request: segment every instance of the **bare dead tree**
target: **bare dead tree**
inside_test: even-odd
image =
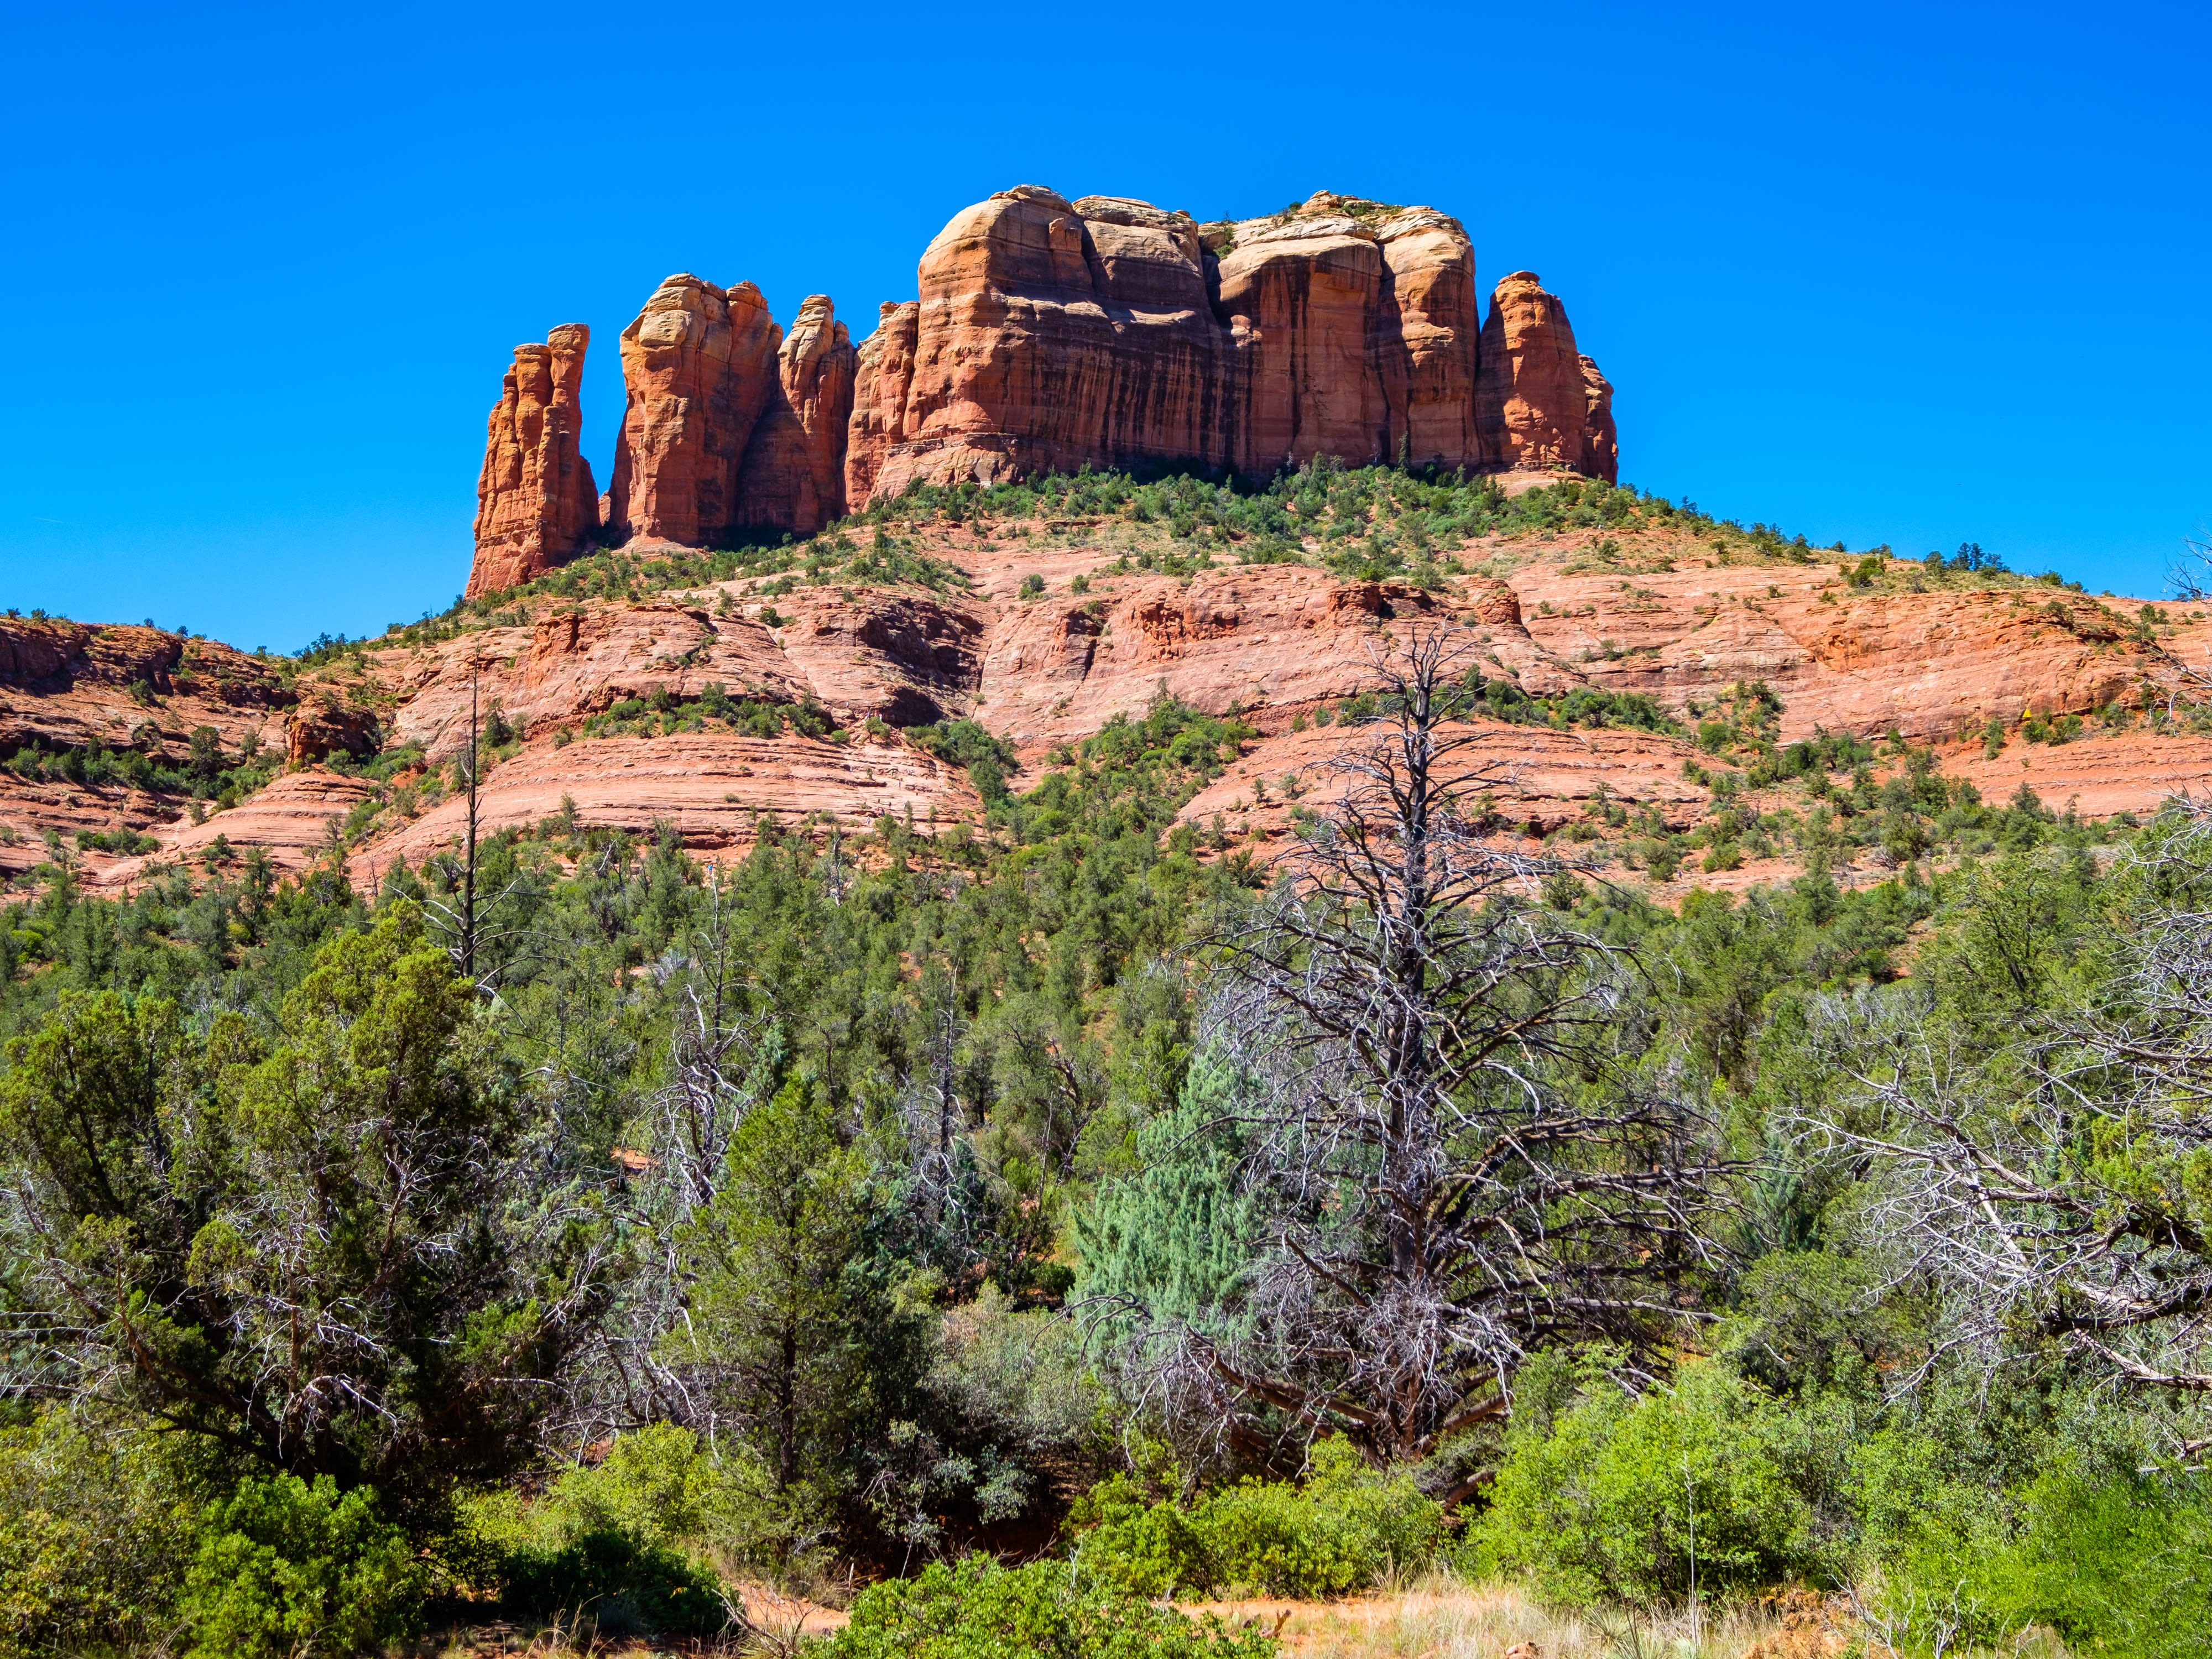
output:
[[[670,1048],[670,1081],[649,1099],[652,1141],[632,1186],[629,1206],[641,1253],[640,1269],[627,1288],[611,1354],[614,1365],[610,1392],[635,1421],[656,1410],[688,1420],[699,1415],[690,1376],[661,1356],[660,1340],[686,1321],[690,1287],[683,1246],[683,1232],[720,1189],[731,1144],[763,1090],[758,1071],[770,1022],[755,1003],[728,878],[719,865],[709,864],[704,884],[705,915],[690,939],[689,950],[666,964],[678,983]]]
[[[465,798],[465,830],[459,851],[436,855],[428,862],[442,870],[450,886],[459,889],[452,896],[424,891],[421,902],[459,973],[485,994],[495,988],[499,975],[495,969],[479,971],[479,956],[491,941],[522,931],[517,927],[489,927],[484,919],[532,884],[528,874],[519,874],[487,899],[479,895],[481,744],[482,726],[479,702],[481,662],[472,658],[470,666],[471,718],[466,744],[454,759]]]
[[[1150,1334],[1157,1386],[1227,1419],[1256,1405],[1275,1408],[1307,1432],[1340,1428],[1376,1462],[1427,1455],[1462,1430],[1509,1412],[1513,1370],[1537,1346],[1572,1337],[1613,1336],[1636,1346],[1684,1311],[1672,1285],[1699,1267],[1698,1125],[1675,1100],[1638,1090],[1607,1049],[1621,988],[1601,950],[1530,902],[1558,863],[1496,844],[1478,830],[1479,798],[1512,787],[1509,734],[1468,724],[1463,635],[1427,628],[1378,661],[1377,737],[1337,763],[1343,790],[1327,817],[1310,822],[1270,902],[1215,936],[1225,973],[1203,1019],[1203,1036],[1257,1082],[1240,1123],[1209,1126],[1250,1145],[1238,1178],[1271,1213],[1273,1236],[1237,1310]]]
[[[2212,1161],[2212,805],[2185,801],[2173,806],[2119,874],[2131,896],[2106,977],[2073,1004],[2031,1019],[1995,1054],[1967,1054],[1932,1020],[1929,993],[1908,988],[1832,1000],[1822,1012],[1827,1053],[1852,1085],[1846,1098],[1804,1126],[1809,1135],[1859,1158],[1878,1194],[1869,1231],[1891,1245],[1890,1280],[1933,1285],[1942,1309],[1935,1356],[1959,1352],[1989,1365],[2051,1345],[2124,1382],[2212,1393],[2212,1255],[2198,1171]]]

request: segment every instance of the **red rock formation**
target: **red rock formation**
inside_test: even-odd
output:
[[[1580,359],[1557,302],[1528,284],[1547,310],[1534,319],[1509,309],[1498,368],[1480,371],[1474,252],[1460,223],[1428,208],[1399,209],[1323,192],[1275,217],[1207,226],[1132,199],[1092,196],[1072,204],[1048,190],[1024,185],[964,210],[934,240],[921,261],[919,302],[885,309],[878,334],[863,347],[846,468],[848,500],[895,494],[911,482],[990,481],[1033,471],[1181,462],[1263,475],[1318,455],[1454,467],[1577,466],[1613,476],[1616,451],[1605,383]],[[1534,351],[1558,372],[1523,387],[1516,356]]]
[[[1244,427],[1237,455],[1244,470],[1263,472],[1303,462],[1315,454],[1336,456],[1355,465],[1386,459],[1395,453],[1381,378],[1370,364],[1370,334],[1378,334],[1384,265],[1376,232],[1348,216],[1325,215],[1238,228],[1235,245],[1219,261],[1220,307],[1230,319],[1240,360]],[[1472,458],[1462,453],[1448,458],[1455,465]]]
[[[499,402],[491,411],[475,524],[476,554],[466,592],[470,597],[515,586],[555,567],[586,546],[599,532],[599,495],[588,463],[580,452],[578,395],[589,331],[583,324],[553,328],[545,344],[518,344]]]
[[[292,711],[286,727],[288,762],[294,766],[305,765],[339,752],[357,757],[374,754],[379,746],[380,724],[374,711],[349,705],[327,696],[304,702]]]
[[[681,272],[665,280],[621,337],[621,354],[628,400],[611,489],[612,527],[619,538],[665,540],[696,546],[710,544],[741,523],[739,473],[756,423],[776,386],[776,352],[781,337],[758,289],[748,282],[726,290]]]
[[[1379,232],[1384,269],[1377,352],[1386,402],[1395,414],[1400,447],[1389,458],[1413,464],[1457,465],[1446,458],[1474,456],[1480,453],[1474,405],[1479,317],[1474,249],[1458,222],[1425,209],[1413,209],[1387,221]]]
[[[1503,471],[1569,470],[1613,482],[1618,472],[1618,447],[1610,407],[1611,389],[1590,359],[1580,355],[1564,307],[1532,271],[1516,271],[1498,283],[1480,341],[1475,411],[1486,464]]]
[[[845,447],[854,399],[856,356],[845,325],[836,320],[829,297],[809,295],[777,353],[778,385],[754,430],[739,477],[738,522],[809,534],[845,513]]]
[[[868,501],[884,460],[891,447],[903,441],[905,399],[912,381],[920,307],[918,302],[883,303],[877,331],[857,348],[854,408],[849,418],[845,459],[845,496],[849,505]]]

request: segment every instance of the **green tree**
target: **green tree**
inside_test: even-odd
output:
[[[366,931],[337,935],[283,1005],[276,1042],[264,1044],[242,1017],[218,1014],[204,1043],[191,1041],[173,1005],[157,998],[66,997],[39,1032],[10,1042],[0,1091],[0,1169],[9,1193],[7,1246],[27,1263],[14,1316],[24,1337],[5,1360],[15,1386],[95,1394],[284,1470],[384,1486],[403,1504],[434,1498],[453,1478],[502,1473],[524,1455],[568,1358],[590,1339],[609,1275],[608,1245],[588,1204],[515,1178],[526,1150],[526,1102],[495,1058],[492,1025],[404,903]]]
[[[921,1321],[898,1309],[866,1244],[869,1163],[864,1148],[841,1141],[824,1093],[806,1078],[793,1078],[771,1100],[750,1112],[734,1132],[720,1188],[687,1230],[683,1248],[695,1279],[687,1318],[670,1340],[670,1359],[703,1388],[713,1413],[761,1447],[780,1494],[808,1484],[823,1501],[839,1494],[860,1437],[909,1386],[921,1366]]]

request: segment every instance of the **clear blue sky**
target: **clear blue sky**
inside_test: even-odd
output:
[[[912,297],[920,250],[961,205],[1017,182],[1140,197],[1206,216],[1267,210],[1320,187],[1443,208],[1468,225],[1484,283],[1530,267],[1566,300],[1582,342],[1615,384],[1625,478],[1727,516],[1915,553],[1973,539],[2013,562],[2126,592],[2155,592],[2184,537],[2212,526],[2211,9],[2198,6],[1073,7],[988,8],[9,8],[0,31],[9,76],[0,181],[0,605],[164,624],[289,650],[324,629],[357,634],[447,605],[464,583],[484,422],[513,345],[564,320],[592,325],[586,448],[604,484],[621,404],[615,337],[661,276],[680,269],[762,286],[780,319],[822,290],[863,336],[882,300]]]

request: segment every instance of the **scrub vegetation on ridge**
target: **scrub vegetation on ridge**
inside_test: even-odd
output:
[[[1261,775],[1254,711],[1205,712],[1165,695],[1084,735],[1018,750],[968,710],[898,730],[736,684],[617,698],[549,738],[486,706],[453,754],[398,743],[322,763],[359,795],[300,871],[228,845],[95,892],[80,837],[15,878],[0,928],[0,1654],[438,1651],[498,1622],[537,1639],[788,1647],[765,1590],[842,1607],[829,1655],[1269,1655],[1304,1630],[1200,1604],[1510,1585],[1569,1627],[1668,1633],[1717,1658],[1854,1653],[2188,1654],[2211,1620],[2203,1134],[2212,824],[2191,804],[2096,820],[2008,781],[1984,800],[1961,758],[2196,720],[2190,703],[2113,705],[1944,742],[1784,727],[1784,697],[1756,678],[1683,704],[1591,686],[1541,693],[1471,661],[1470,631],[1416,623],[1395,635],[1371,685],[1278,724],[1340,743],[1304,774]],[[1968,549],[1916,562],[1835,549],[1573,479],[1506,496],[1492,480],[1319,465],[1261,486],[1103,474],[907,493],[802,542],[689,553],[605,550],[371,641],[323,641],[301,674],[350,683],[369,655],[609,599],[754,605],[846,585],[959,599],[982,580],[945,550],[988,541],[1020,605],[1021,550],[1090,550],[1091,568],[1195,579],[1207,568],[1297,562],[1404,597],[1492,577],[1568,536],[1571,562],[1630,586],[1676,556],[1831,573],[1849,593],[1993,592],[2083,615],[2091,600]],[[365,875],[363,848],[525,754],[700,733],[854,751],[903,747],[965,772],[982,805],[966,822],[762,822],[734,848],[595,824],[574,805]],[[1469,732],[1663,743],[1680,800],[1595,799],[1558,822],[1516,816],[1512,773]],[[275,759],[216,745],[148,784],[204,806]],[[15,776],[117,761],[40,749]],[[2173,607],[2112,626],[2160,637]]]

